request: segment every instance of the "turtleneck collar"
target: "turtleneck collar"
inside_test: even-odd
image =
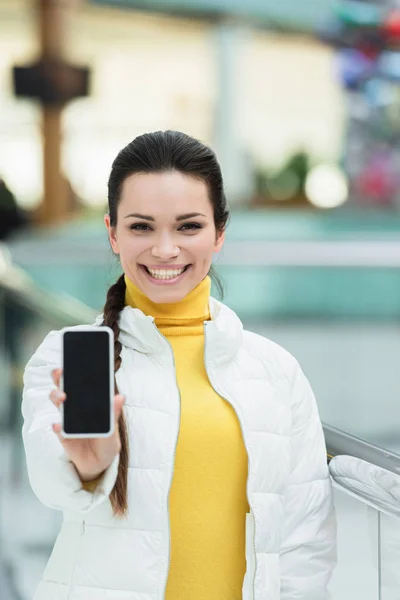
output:
[[[204,328],[204,321],[210,320],[209,301],[210,297],[211,281],[209,275],[182,300],[176,303],[169,303],[157,304],[153,302],[125,275],[126,290],[125,301],[126,305],[139,310],[146,315],[153,317],[157,327],[163,335],[167,337],[173,335],[194,335],[203,334]]]
[[[205,322],[204,327],[206,343],[206,358],[211,368],[216,368],[225,364],[232,360],[241,348],[243,337],[243,326],[236,313],[222,303],[211,297],[209,298],[210,320]],[[123,347],[121,352],[122,364],[124,364],[124,356],[126,348],[151,356],[165,364],[168,353],[167,342],[160,334],[154,322],[154,317],[145,315],[141,310],[126,305],[120,313],[118,321],[120,330],[118,338]],[[104,314],[99,314],[94,322],[95,326],[101,326],[104,319]],[[120,370],[116,373],[117,381],[120,376]]]

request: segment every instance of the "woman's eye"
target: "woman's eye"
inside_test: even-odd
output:
[[[194,223],[186,223],[182,225],[179,229],[182,231],[202,229],[202,225],[198,223],[192,222]]]
[[[130,224],[130,229],[136,231],[146,231],[150,230],[150,228],[147,224],[143,223],[136,223],[131,225]]]

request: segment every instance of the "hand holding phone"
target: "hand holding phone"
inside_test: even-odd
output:
[[[66,453],[75,467],[80,477],[83,482],[95,479],[105,471],[119,452],[121,447],[118,424],[124,402],[123,396],[119,395],[115,395],[113,400],[114,422],[115,423],[114,430],[111,436],[100,438],[66,438],[61,435],[61,423],[54,424],[53,429],[63,446]],[[50,399],[59,409],[66,399],[66,394],[60,390],[60,382],[62,374],[62,369],[56,369],[52,371],[52,377],[56,388],[50,393]]]
[[[114,336],[112,330],[107,327],[96,328],[90,327],[80,327],[78,328],[65,328],[62,332],[62,360],[63,368],[53,371],[53,380],[58,389],[51,391],[50,399],[61,410],[62,420],[61,425],[54,425],[53,429],[58,436],[67,454],[76,467],[82,481],[88,481],[97,477],[109,466],[120,449],[118,422],[122,409],[123,399],[120,395],[114,396]]]

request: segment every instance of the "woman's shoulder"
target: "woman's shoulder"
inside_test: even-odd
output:
[[[236,340],[243,353],[247,360],[259,362],[276,370],[282,371],[283,376],[291,377],[299,367],[297,360],[291,353],[277,343],[267,337],[248,330],[244,329],[241,319],[233,309],[218,300],[212,299],[211,310],[214,314],[217,320],[222,319],[221,327],[230,331],[232,340]]]
[[[275,370],[279,370],[283,377],[291,379],[295,374],[299,366],[297,359],[286,349],[266,336],[244,329],[243,332],[243,350],[256,360],[261,362],[267,367],[269,366]]]
[[[267,380],[281,395],[283,401],[296,409],[298,415],[308,417],[316,412],[315,399],[308,379],[298,361],[289,351],[267,337],[249,331],[243,330],[243,349],[246,356],[247,367],[251,366],[252,377],[257,373],[257,378]]]

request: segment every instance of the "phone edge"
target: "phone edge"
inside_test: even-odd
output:
[[[92,332],[97,330],[106,331],[109,337],[109,357],[110,373],[109,375],[110,387],[109,391],[110,395],[110,431],[106,433],[84,434],[69,434],[64,431],[64,417],[63,402],[60,407],[61,419],[61,436],[65,439],[92,439],[107,438],[113,435],[115,427],[114,402],[115,390],[114,379],[115,375],[114,366],[114,332],[107,326],[92,326],[76,326],[66,327],[61,330],[61,365],[63,370],[64,350],[64,335],[66,332],[87,331]],[[60,390],[63,391],[63,375],[61,375],[60,384]]]

